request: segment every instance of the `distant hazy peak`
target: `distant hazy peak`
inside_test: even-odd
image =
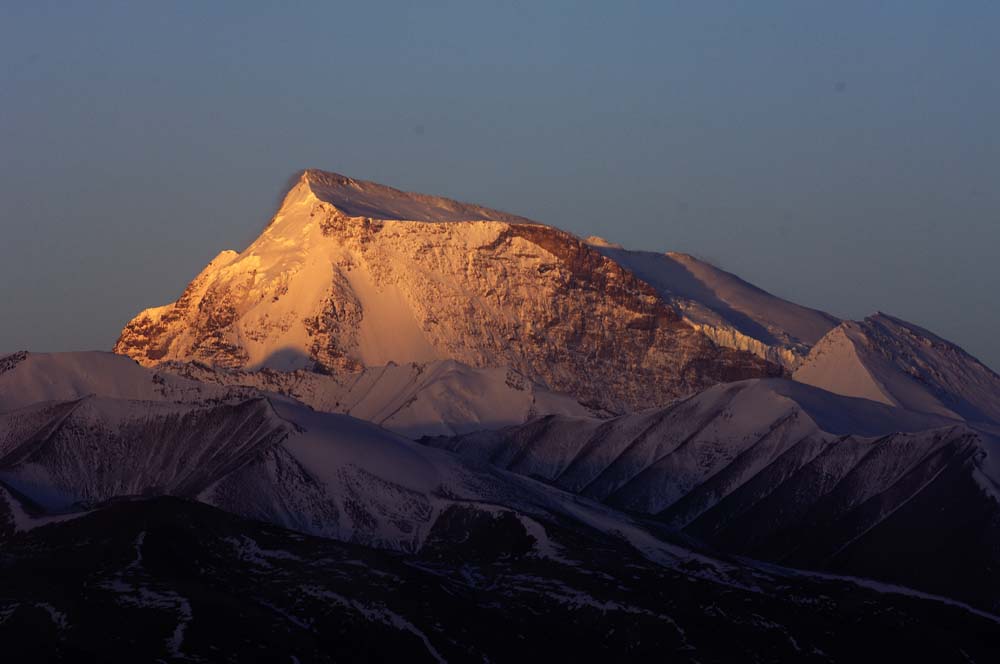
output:
[[[499,221],[511,223],[538,223],[529,219],[504,212],[447,198],[404,191],[373,182],[351,178],[340,174],[316,169],[306,169],[302,173],[297,183],[285,198],[286,204],[298,198],[298,193],[304,188],[318,199],[333,206],[349,217],[369,217],[375,219],[435,222],[472,221]]]

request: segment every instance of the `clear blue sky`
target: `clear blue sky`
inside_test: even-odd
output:
[[[707,2],[286,3],[2,2],[0,14],[0,351],[111,348],[122,325],[141,308],[171,302],[206,262],[223,248],[242,249],[267,222],[290,174],[304,167],[319,167],[400,187],[501,207],[583,235],[598,234],[633,248],[684,251],[704,257],[779,295],[850,318],[883,310],[924,325],[1000,368],[1000,3],[989,1]]]

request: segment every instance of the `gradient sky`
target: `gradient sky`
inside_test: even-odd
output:
[[[308,166],[505,209],[584,235],[597,234],[635,249],[689,251],[786,298],[855,319],[883,309],[957,342],[995,368],[1000,367],[1000,38],[1000,3],[985,1],[789,2],[720,2],[272,3],[3,2],[0,16],[0,350],[110,349],[124,323],[142,308],[171,301],[218,250],[245,247],[267,223],[291,173]]]

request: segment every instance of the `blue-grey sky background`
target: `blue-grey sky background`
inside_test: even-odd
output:
[[[906,318],[960,344],[995,368],[1000,367],[1000,38],[1000,3],[990,1],[774,2],[316,2],[3,2],[0,14],[0,350],[110,349],[124,323],[142,308],[172,301],[207,261],[223,248],[243,249],[266,224],[291,173],[308,166],[505,209],[584,235],[597,234],[631,248],[684,251],[703,257],[778,295],[853,319],[881,310]]]

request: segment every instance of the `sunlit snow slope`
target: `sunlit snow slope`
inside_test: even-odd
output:
[[[881,313],[859,322],[845,322],[828,333],[814,348],[804,363],[794,373],[794,380],[820,387],[839,394],[862,397],[912,410],[980,422],[1000,422],[1000,376],[957,346],[919,327],[888,315]]]

